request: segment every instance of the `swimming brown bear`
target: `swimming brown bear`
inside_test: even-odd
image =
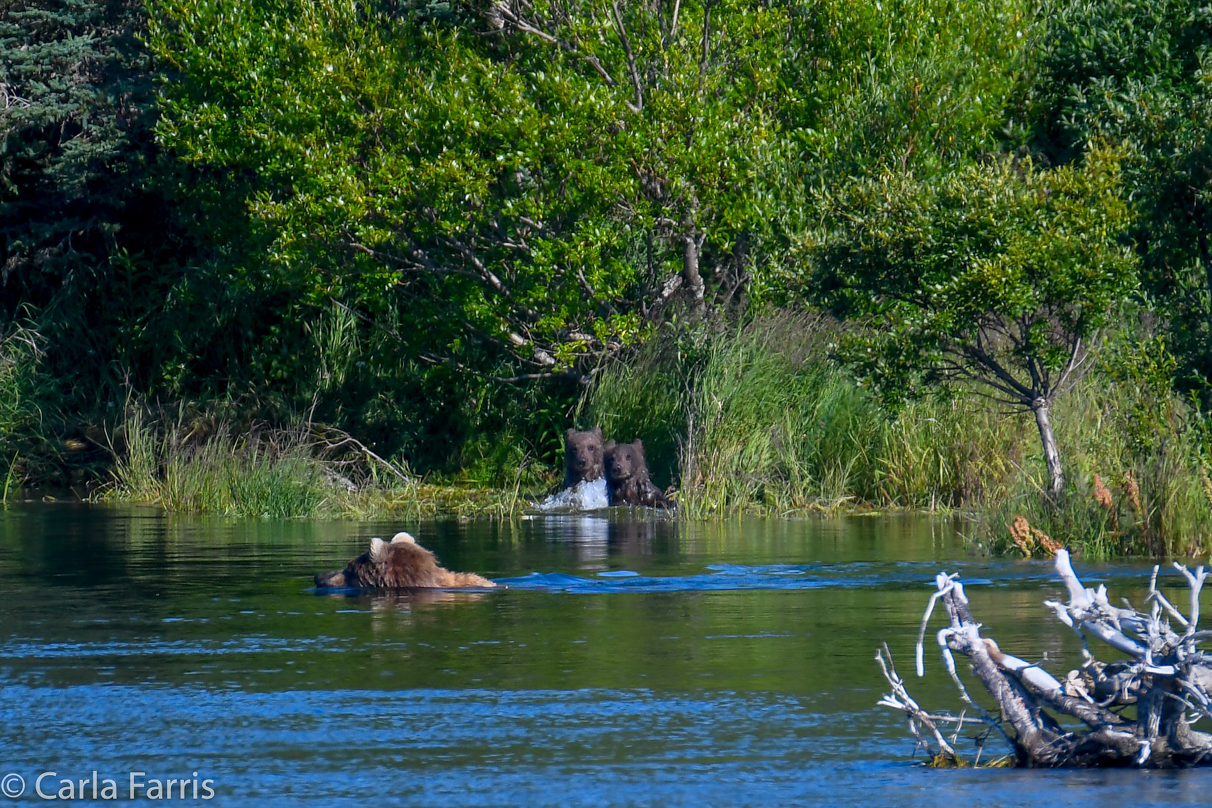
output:
[[[605,444],[605,468],[610,505],[636,505],[661,508],[670,508],[671,504],[661,491],[651,482],[641,440],[628,444],[618,444],[612,440]]]
[[[604,472],[603,461],[604,453],[603,434],[600,427],[580,432],[569,428],[566,433],[565,452],[565,466],[566,472],[564,487],[571,488],[580,482],[597,480],[602,477]]]
[[[388,543],[376,537],[371,540],[370,549],[353,560],[342,570],[318,574],[313,578],[317,587],[409,588],[492,588],[496,586],[493,582],[476,574],[452,572],[441,567],[432,552],[420,546],[410,534],[401,531]]]

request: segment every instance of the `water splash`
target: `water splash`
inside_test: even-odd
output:
[[[582,481],[573,486],[548,497],[533,507],[542,512],[565,511],[587,511],[607,508],[609,504],[605,478],[601,478],[591,481]]]

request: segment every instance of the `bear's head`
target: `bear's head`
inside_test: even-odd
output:
[[[605,445],[605,469],[608,482],[618,484],[633,479],[647,479],[648,473],[646,462],[644,457],[642,441],[638,439],[630,444],[617,444],[612,440]]]
[[[406,532],[400,532],[388,543],[379,538],[371,538],[370,549],[351,561],[343,570],[317,574],[314,579],[316,587],[374,587],[397,588],[434,586],[432,582],[441,570],[431,552],[417,544],[414,538]]]
[[[601,427],[595,427],[590,430],[579,432],[570,428],[566,433],[566,459],[567,483],[571,485],[583,480],[590,481],[603,477],[603,461],[604,447]]]

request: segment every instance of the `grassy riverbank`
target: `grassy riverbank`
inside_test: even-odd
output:
[[[1118,336],[1108,343],[1095,370],[1055,406],[1054,420],[1066,472],[1066,491],[1055,503],[1045,498],[1046,476],[1038,434],[1029,415],[1002,410],[971,394],[913,399],[890,413],[829,358],[839,327],[820,315],[782,313],[738,325],[693,329],[667,328],[638,353],[605,368],[566,418],[582,425],[600,424],[610,438],[643,440],[656,483],[675,488],[683,518],[886,510],[963,511],[975,515],[970,540],[994,553],[1044,553],[1053,540],[1092,556],[1196,554],[1212,547],[1212,484],[1208,470],[1208,429],[1197,409],[1170,392],[1165,345]],[[0,435],[10,496],[38,451],[72,468],[96,500],[150,503],[168,510],[254,517],[418,518],[445,515],[505,518],[519,515],[559,484],[559,450],[542,453],[536,441],[486,447],[462,472],[417,474],[402,456],[385,458],[347,433],[301,419],[288,426],[238,420],[231,404],[160,409],[127,401],[119,418],[63,440],[44,433],[45,417],[38,401],[37,342],[31,337],[9,341],[0,380],[8,392]]]
[[[1114,337],[1087,379],[1057,403],[1053,417],[1069,482],[1056,503],[1043,496],[1047,480],[1038,433],[1029,414],[1009,412],[972,394],[911,400],[895,413],[886,412],[828,358],[838,330],[821,317],[782,315],[714,334],[654,341],[637,360],[607,370],[586,399],[583,421],[600,423],[610,436],[643,438],[659,483],[676,477],[684,513],[696,517],[750,510],[781,514],[842,508],[961,509],[976,514],[973,541],[998,553],[1044,552],[1038,537],[1015,542],[1009,528],[1020,515],[1041,533],[1095,556],[1195,554],[1212,548],[1212,487],[1208,476],[1207,427],[1203,416],[1169,390],[1168,357],[1161,342]]]
[[[286,429],[256,428],[237,435],[228,424],[202,416],[152,419],[144,409],[132,406],[116,435],[113,480],[93,495],[101,500],[148,503],[173,511],[218,513],[248,517],[286,518],[323,516],[353,518],[419,518],[445,515],[501,518],[517,515],[553,481],[544,469],[523,465],[514,470],[512,481],[460,477],[438,480],[416,476],[404,465],[387,461],[346,433],[306,422]]]

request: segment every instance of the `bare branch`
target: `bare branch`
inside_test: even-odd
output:
[[[629,109],[637,113],[643,109],[643,94],[641,81],[630,41],[625,28],[618,0],[613,0],[611,6],[616,32],[624,51],[628,66],[628,70],[634,87],[635,95],[635,102],[626,102]]]
[[[1188,621],[1185,637],[1194,634],[1197,628],[1200,615],[1200,607],[1199,598],[1202,587],[1209,575],[1201,564],[1193,574],[1185,565],[1174,562],[1174,567],[1184,575],[1190,588],[1190,603]]]
[[[680,8],[680,0],[674,0],[674,4],[671,19],[670,27],[663,41],[663,47],[667,49],[675,38]]]
[[[877,653],[876,658],[886,679],[889,683],[892,692],[879,700],[878,704],[901,710],[908,715],[915,734],[917,734],[913,722],[917,722],[928,729],[933,736],[941,754],[947,757],[953,763],[957,763],[959,759],[955,751],[942,734],[937,725],[940,717],[933,716],[922,709],[909,695],[905,688],[903,679],[896,673],[889,650],[885,643]]]
[[[498,14],[502,20],[521,32],[533,35],[550,44],[554,44],[563,51],[579,58],[591,66],[610,87],[617,87],[618,83],[605,68],[597,57],[590,53],[585,53],[576,38],[570,41],[562,39],[540,28],[537,23],[533,23],[514,13],[512,6],[505,0],[500,0],[495,4],[493,13]]]
[[[1185,628],[1189,625],[1187,620],[1165,597],[1156,587],[1156,582],[1159,569],[1159,565],[1154,565],[1151,578],[1149,594],[1145,602],[1153,601],[1159,605],[1166,611],[1169,616]]]
[[[342,439],[336,442],[324,438],[325,449],[334,450],[349,445],[354,447],[406,484],[412,484],[413,480],[393,464],[383,458],[371,450],[359,441],[347,433],[334,427],[325,427],[329,430],[336,432]]]
[[[1128,662],[1101,663],[1086,649],[1082,669],[1070,671],[1063,683],[1037,665],[1003,652],[992,640],[980,636],[981,625],[973,620],[963,588],[957,577],[939,573],[922,624],[928,623],[935,602],[944,603],[950,623],[936,634],[945,665],[964,702],[980,710],[957,673],[952,651],[967,656],[977,677],[993,697],[1007,726],[987,715],[985,723],[1005,731],[1021,766],[1212,766],[1212,734],[1191,729],[1196,721],[1212,718],[1212,658],[1195,645],[1212,634],[1197,630],[1198,599],[1208,574],[1202,567],[1192,571],[1179,564],[1173,565],[1187,580],[1193,600],[1184,635],[1177,635],[1162,618],[1163,610],[1178,619],[1172,607],[1165,607],[1156,587],[1157,567],[1150,582],[1150,614],[1110,605],[1104,585],[1094,589],[1084,586],[1072,568],[1068,554],[1062,549],[1056,554],[1056,571],[1068,593],[1068,603],[1045,602],[1063,623],[1132,656]],[[879,703],[909,714],[913,735],[922,740],[916,725],[927,726],[920,715],[942,723],[909,698],[894,670],[880,661],[894,692]],[[1047,710],[1074,718],[1089,727],[1085,732],[1060,726]],[[1136,713],[1120,714],[1109,707],[1136,704]]]
[[[458,251],[477,271],[480,277],[501,295],[509,300],[524,314],[532,320],[538,319],[538,314],[532,309],[516,300],[509,289],[479,258],[470,247],[458,239],[448,235],[445,240]]]
[[[997,360],[980,347],[979,343],[970,347],[959,349],[960,355],[966,355],[969,359],[986,368],[990,371],[1007,386],[1012,389],[1026,401],[1032,401],[1036,396],[1034,391],[1018,382]]]

